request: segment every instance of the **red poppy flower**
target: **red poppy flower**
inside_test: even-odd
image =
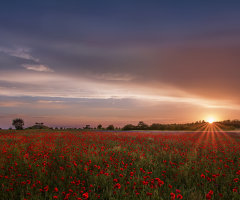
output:
[[[113,187],[116,188],[120,189],[121,188],[121,184],[118,183]]]
[[[236,182],[240,179],[236,178],[235,177],[234,182]]]
[[[153,193],[151,193],[147,192],[146,195],[148,196],[152,196]]]
[[[182,199],[183,198],[181,194],[179,194],[178,193],[177,198]]]
[[[201,177],[204,178],[205,178],[205,175],[202,174]]]
[[[210,189],[209,194],[212,195],[213,193],[212,189],[211,191]]]
[[[211,199],[211,195],[209,194],[207,194],[206,197],[206,199]]]
[[[175,194],[174,193],[170,193],[171,197],[171,198],[175,198]]]
[[[89,195],[87,194],[89,193],[83,193],[83,198],[87,199]]]

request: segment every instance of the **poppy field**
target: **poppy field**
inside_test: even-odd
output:
[[[15,199],[20,200],[40,200],[65,199],[82,200],[109,199],[113,200],[122,199],[150,199],[171,200],[176,199],[196,200],[207,199],[240,200],[240,133],[231,133],[221,132],[161,132],[87,131],[35,130],[9,131],[1,130],[0,135],[0,199],[7,200]]]

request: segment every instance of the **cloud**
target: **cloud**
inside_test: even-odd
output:
[[[99,79],[109,80],[116,81],[129,81],[138,77],[139,76],[135,76],[130,74],[114,73],[110,73],[100,74],[101,73],[95,74],[90,73],[92,72],[87,72],[86,74],[87,76]]]
[[[18,102],[0,102],[0,107],[17,107],[28,106],[29,104],[30,103]]]
[[[47,66],[42,64],[22,64],[22,66],[29,70],[40,71],[48,72],[52,72],[54,71]]]
[[[43,103],[60,103],[61,102],[61,103],[66,101],[44,101],[41,100],[36,102]]]
[[[6,115],[0,115],[0,118],[4,118],[2,119],[7,118],[22,118],[26,116],[25,114],[8,114]]]
[[[20,66],[22,66],[29,70],[40,71],[49,72],[53,72],[52,68],[51,70],[47,65],[41,63],[39,59],[34,57],[30,55],[31,49],[29,48],[24,47],[20,47],[13,49],[2,47],[0,47],[0,52],[3,52],[11,56],[12,56],[25,59],[29,63],[29,61],[32,62],[34,62],[34,64],[23,64]]]
[[[16,57],[23,58],[23,59],[32,60],[36,62],[39,62],[39,59],[33,57],[28,53],[31,51],[30,48],[22,47],[20,48],[12,49],[0,47],[0,51],[8,54],[9,55]]]

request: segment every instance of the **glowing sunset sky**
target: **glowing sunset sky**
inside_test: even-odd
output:
[[[240,1],[164,1],[108,1],[44,1],[23,1],[0,3],[0,127],[6,129],[11,127],[12,119],[20,117],[25,120],[25,127],[32,126],[36,122],[43,122],[46,126],[59,127],[82,127],[88,124],[95,128],[100,123],[105,127],[111,124],[115,126],[122,126],[131,123],[135,125],[140,121],[150,124],[155,123],[183,123],[212,118],[216,120],[233,119],[240,119]]]

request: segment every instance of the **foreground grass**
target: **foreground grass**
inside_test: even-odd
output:
[[[239,184],[240,166],[240,134],[232,133],[207,132],[186,133],[182,132],[170,133],[119,132],[79,131],[50,130],[22,131],[0,131],[0,147],[2,151],[0,155],[0,178],[1,182],[0,191],[0,199],[87,199],[160,199],[164,200],[177,199],[219,199],[240,200]]]

